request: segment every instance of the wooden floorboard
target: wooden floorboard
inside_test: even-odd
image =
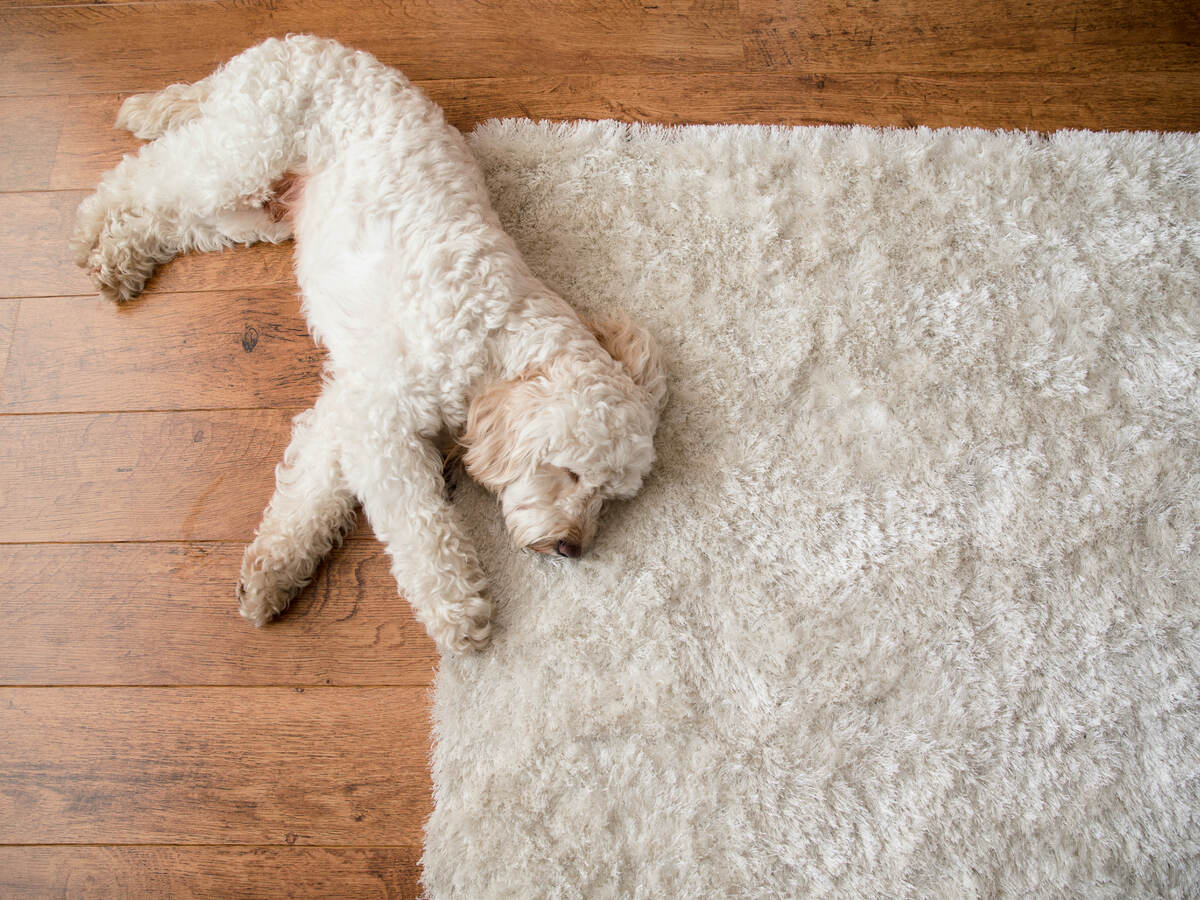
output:
[[[370,51],[417,79],[486,77],[508,75],[735,72],[874,73],[1114,73],[1195,69],[1200,17],[1190,0],[1157,0],[1136,4],[1108,4],[1077,0],[1019,4],[998,0],[967,4],[943,0],[904,5],[865,3],[828,4],[810,11],[783,0],[706,1],[663,0],[653,4],[542,1],[518,4],[478,4],[464,0],[435,4],[362,4],[350,15],[322,0],[196,0],[192,2],[69,5],[0,8],[0,50],[10,75],[0,87],[2,96],[143,90],[207,75],[215,65],[254,42],[287,31],[316,32]],[[201,25],[206,39],[194,40]]]
[[[831,73],[809,74],[714,74],[508,77],[469,82],[433,82],[427,87],[448,110],[451,120],[465,129],[489,118],[520,117],[543,119],[607,119],[675,125],[692,124],[866,125],[884,127],[968,127],[1052,131],[1067,128],[1185,131],[1200,119],[1200,76],[1190,70],[1163,74],[1028,75]]]
[[[345,848],[281,847],[148,847],[45,846],[39,847],[0,847],[0,895],[8,899],[88,896],[96,898],[203,898],[207,900],[275,900],[292,897],[315,897],[337,900],[415,900],[420,894],[417,886],[419,849],[414,847]]]
[[[139,843],[371,845],[387,834],[389,845],[420,846],[422,824],[430,810],[425,770],[428,748],[424,688],[128,688],[58,687],[54,688],[0,688],[0,843],[90,844]]]
[[[0,379],[2,379],[6,368],[14,331],[18,316],[20,304],[19,300],[0,300]]]
[[[74,212],[84,193],[38,193],[0,193],[0,248],[4,248],[0,276],[0,298],[13,298],[32,295],[75,294],[91,293],[92,289],[82,271],[74,265],[67,245],[73,228]]]
[[[415,79],[456,78],[519,74],[731,71],[743,65],[741,24],[736,0],[656,0],[655,4],[600,2],[596,0],[534,0],[511,4],[478,3],[467,0],[356,4],[351,15],[340,5],[319,0],[199,0],[191,2],[0,9],[0,51],[7,71],[0,96],[148,90],[170,82],[203,78],[219,63],[253,43],[290,31],[320,34],[371,52]]]
[[[258,630],[238,614],[234,593],[243,551],[241,544],[147,543],[73,545],[0,545],[0,622],[0,685],[429,685],[437,660],[434,646],[397,591],[386,556],[377,542],[351,541],[333,552],[314,581],[278,620]]]
[[[83,190],[90,188],[102,173],[119,162],[123,154],[135,152],[140,144],[131,134],[113,125],[121,102],[127,95],[111,93],[53,96],[0,98],[0,191]]]
[[[288,441],[292,412],[284,410],[236,410],[226,411],[115,413],[76,415],[0,416],[0,542],[142,541],[159,540],[249,540],[273,491],[273,472]]]
[[[229,292],[153,294],[121,307],[94,297],[32,299],[23,304],[9,341],[8,365],[0,382],[0,412],[122,410],[273,407],[306,408],[318,394],[323,356],[308,334],[294,290],[276,288]],[[5,317],[4,301],[0,301],[0,330]]]
[[[749,71],[837,72],[1102,73],[1195,70],[1200,32],[1200,13],[1193,0],[1151,0],[1135,3],[1094,2],[1090,0],[1016,0],[925,0],[919,3],[844,2],[815,4],[811,9],[788,0],[742,0],[745,64]]]
[[[0,846],[0,897],[416,897],[422,822],[430,809],[428,692],[437,654],[394,585],[383,551],[363,522],[278,623],[256,630],[238,616],[232,592],[243,549],[269,496],[294,412],[311,402],[321,361],[297,313],[290,244],[184,258],[164,267],[142,299],[121,309],[98,301],[67,248],[77,202],[137,141],[111,124],[124,95],[206,76],[216,64],[264,37],[311,30],[368,49],[416,80],[464,131],[491,117],[603,118],[664,123],[848,124],[1019,129],[1200,130],[1200,6],[1190,0],[1130,3],[922,0],[910,3],[717,0],[342,3],[323,0],[0,0],[0,622]]]

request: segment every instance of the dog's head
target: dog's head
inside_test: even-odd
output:
[[[601,506],[607,498],[628,498],[637,492],[654,459],[653,437],[666,393],[666,381],[656,346],[648,334],[626,320],[593,323],[592,330],[603,352],[564,352],[521,377],[489,386],[473,398],[463,439],[465,465],[471,476],[498,495],[508,528],[516,545],[552,555],[577,558],[592,540]]]

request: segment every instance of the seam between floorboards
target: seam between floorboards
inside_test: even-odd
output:
[[[106,9],[113,8],[139,6],[200,4],[219,4],[223,0],[126,0],[118,3],[108,2],[99,3],[94,0],[87,0],[79,3],[40,3],[18,4],[3,7],[4,10],[36,10],[63,9],[93,9],[99,6]]]
[[[532,81],[566,78],[605,79],[720,77],[812,77],[816,76],[942,78],[977,77],[1073,78],[1082,81],[1099,77],[1121,78],[1171,74],[1200,75],[1200,68],[1192,67],[1081,71],[1077,70],[993,70],[851,69],[814,67],[801,69],[760,68],[756,69],[704,69],[684,71],[565,71],[526,73],[516,72],[486,75],[408,78],[415,85],[447,85],[521,80]],[[166,82],[157,81],[142,87],[92,90],[62,90],[45,93],[0,93],[0,100],[39,99],[66,97],[120,96],[158,90],[167,86]],[[139,5],[156,5],[159,0],[149,0],[145,3],[103,4],[86,3],[48,7],[0,7],[0,18],[5,11],[17,9],[106,9]],[[172,6],[193,2],[220,4],[226,0],[167,0]],[[1135,48],[1153,49],[1162,46],[1162,42],[1150,44],[1133,44]],[[402,65],[384,63],[391,68],[405,71]],[[1167,42],[1169,47],[1186,41]]]
[[[57,416],[98,415],[197,413],[212,412],[268,412],[297,413],[307,410],[310,406],[277,406],[231,407],[213,406],[215,407],[181,408],[168,407],[154,408],[107,409],[6,411],[0,411],[0,417]]]
[[[83,689],[164,690],[168,689],[181,690],[206,690],[211,689],[230,690],[263,689],[303,691],[355,689],[425,690],[432,686],[429,682],[409,683],[339,684],[304,683],[284,684],[105,684],[0,684],[0,691],[18,689],[27,690]]]
[[[1022,78],[1044,82],[1048,79],[1073,77],[1087,80],[1077,72],[1040,72],[1034,71],[1000,72],[979,71],[963,72],[863,72],[820,69],[791,72],[771,71],[747,72],[643,73],[614,73],[598,76],[593,73],[559,73],[539,77],[554,78],[635,78],[660,79],[666,77],[686,78],[735,76],[745,78],[863,78],[949,80],[964,77],[985,79]],[[161,90],[165,85],[115,91],[71,92],[49,94],[0,95],[0,101],[29,100],[64,97],[120,96]],[[492,119],[522,118],[534,121],[631,121],[610,115],[601,118],[548,112],[534,116],[489,115],[479,119],[468,129],[460,131],[468,135],[479,124]],[[1200,76],[1199,69],[1170,69],[1142,70],[1132,72],[1102,72],[1090,73],[1091,80],[1101,77],[1136,76],[1142,77],[1163,76]],[[773,120],[753,123],[728,121],[715,122],[705,119],[692,121],[685,116],[682,121],[663,121],[659,119],[635,119],[638,123],[674,127],[686,125],[753,124],[777,124]],[[0,194],[87,191],[89,188],[28,188],[0,190]],[[484,76],[478,79],[432,79],[413,83],[427,85],[434,82],[475,81],[527,78],[532,76]],[[934,104],[930,109],[936,111],[944,109],[944,105]],[[1112,130],[1150,130],[1121,128]],[[828,124],[843,124],[830,119]],[[1193,128],[1179,128],[1190,133]],[[965,125],[941,127],[975,127]],[[918,98],[909,98],[915,103]]]
[[[4,10],[19,10],[72,9],[87,10],[99,7],[103,9],[138,6],[173,5],[203,5],[220,6],[225,0],[124,0],[124,2],[106,2],[98,3],[92,0],[86,2],[74,3],[39,3],[17,4],[3,7]]]
[[[122,544],[139,545],[143,544],[214,545],[224,545],[228,544],[243,545],[253,539],[249,535],[245,538],[216,539],[206,538],[185,539],[173,538],[72,540],[52,541],[0,541],[0,547],[42,546],[118,545]],[[348,536],[343,540],[343,545],[352,542],[356,544],[376,539],[374,535]]]
[[[293,281],[278,281],[260,284],[224,286],[213,288],[201,288],[165,291],[146,291],[138,297],[160,297],[184,294],[194,294],[223,292],[227,293],[257,290],[279,290],[295,286]],[[33,295],[26,293],[0,296],[0,300],[79,299],[100,299],[96,292],[79,293],[81,292]],[[125,306],[138,304],[138,298],[130,301],[125,301],[118,305]]]
[[[130,847],[208,848],[253,849],[271,848],[290,849],[336,849],[359,850],[406,850],[421,849],[421,844],[351,844],[275,843],[183,843],[169,842],[157,843],[145,842],[139,843],[62,842],[58,843],[0,843],[0,848],[16,848],[59,847],[74,848],[97,847]]]

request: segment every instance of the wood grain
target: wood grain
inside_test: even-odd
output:
[[[0,411],[52,411],[139,410],[270,406],[290,408],[310,407],[318,392],[323,355],[309,336],[293,290],[267,289],[254,291],[165,294],[152,294],[122,307],[96,298],[38,298],[25,304],[10,341],[9,364],[0,383]]]
[[[1200,8],[1191,0],[1148,0],[1136,3],[1097,3],[1090,0],[1048,0],[1015,4],[1009,0],[977,0],[968,4],[952,0],[923,0],[919,3],[827,2],[803,10],[790,0],[741,0],[746,71],[829,73],[1000,73],[1012,74],[1160,72],[1172,70],[1195,71],[1200,40]]]
[[[0,545],[0,622],[0,685],[428,685],[437,661],[436,649],[398,592],[381,547],[373,541],[353,541],[334,551],[311,584],[278,621],[258,630],[239,616],[233,594],[242,556],[241,544]]]
[[[417,79],[483,77],[503,75],[745,72],[862,73],[917,74],[1001,72],[1011,74],[1156,72],[1194,69],[1200,36],[1200,14],[1189,0],[1154,0],[1134,5],[1065,0],[1020,6],[998,0],[963,5],[949,0],[926,0],[922,4],[833,3],[802,12],[786,0],[745,0],[740,5],[722,0],[702,3],[606,4],[584,0],[507,5],[454,2],[431,5],[408,3],[362,5],[346,16],[337,6],[310,0],[251,0],[243,3],[204,1],[106,5],[90,4],[0,9],[0,53],[9,72],[0,90],[4,96],[143,90],[207,75],[219,62],[265,37],[298,30],[322,34],[373,52]],[[195,40],[197,28],[204,28],[205,40]]]
[[[1032,76],[1025,75],[789,74],[723,74],[719,75],[511,77],[471,82],[436,82],[429,89],[454,120],[468,127],[489,117],[528,117],[542,119],[603,118],[669,124],[769,124],[792,125],[849,124],[902,127],[914,125],[1050,131],[1066,128],[1155,130],[1185,130],[1200,126],[1200,72],[1181,72],[1168,74],[1074,75]]]
[[[357,4],[350,15],[342,6],[317,0],[200,0],[194,2],[0,9],[0,59],[7,71],[0,92],[4,96],[147,90],[208,75],[216,65],[262,39],[295,31],[319,34],[371,52],[415,78],[456,78],[519,74],[727,71],[743,64],[741,25],[735,0],[658,0],[654,3],[606,3],[595,0],[533,0],[518,4],[477,3],[466,0]]]
[[[67,244],[74,227],[75,210],[84,195],[84,191],[0,193],[0,248],[21,248],[19,252],[4,253],[5,266],[0,267],[0,298],[75,295],[93,296],[95,292],[84,273],[73,261]],[[190,254],[176,259],[159,269],[146,288],[146,293],[272,287],[294,288],[292,269],[291,243],[277,245],[262,244],[215,253]]]
[[[81,270],[71,262],[67,242],[73,228],[74,212],[84,193],[0,193],[0,251],[3,255],[3,264],[0,268],[0,298],[91,293],[91,287]]]
[[[134,897],[269,900],[316,897],[351,900],[415,900],[419,895],[418,848],[206,847],[162,847],[28,846],[0,848],[0,895],[11,900],[53,897]]]
[[[292,410],[247,410],[243,411],[0,416],[0,542],[199,540],[248,540],[273,490],[273,472],[287,444]]]
[[[420,846],[422,821],[430,810],[425,766],[429,734],[422,688],[64,688],[0,688],[0,843],[173,843],[370,845],[386,834],[391,845]]]
[[[0,300],[0,383],[2,383],[3,374],[5,370],[19,311],[20,304],[19,300]]]
[[[139,143],[131,134],[114,126],[115,115],[125,95],[116,94],[10,98],[0,98],[0,191],[24,191],[92,188],[102,172],[118,163],[123,154],[136,151]]]

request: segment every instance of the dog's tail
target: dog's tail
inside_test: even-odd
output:
[[[123,102],[116,118],[116,126],[132,132],[138,139],[153,140],[170,130],[195,119],[201,115],[200,106],[210,93],[210,81],[206,78],[194,83],[179,83],[171,85],[161,91],[132,95]]]

